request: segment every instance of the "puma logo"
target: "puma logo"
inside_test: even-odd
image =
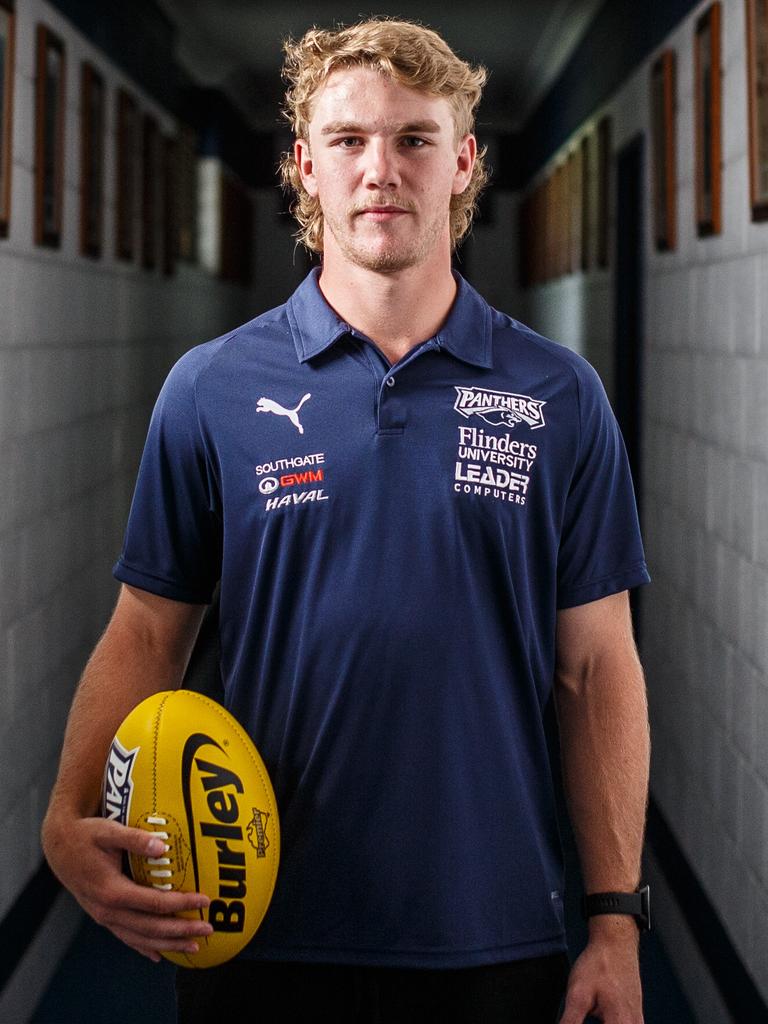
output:
[[[305,432],[299,420],[298,413],[304,403],[311,397],[311,393],[306,393],[294,409],[286,409],[270,398],[262,397],[257,401],[257,412],[266,412],[288,417],[301,434]]]

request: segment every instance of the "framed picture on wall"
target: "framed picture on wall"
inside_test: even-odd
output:
[[[145,114],[143,120],[142,143],[142,265],[147,269],[153,269],[156,263],[158,196],[159,160],[159,137],[157,120],[150,114]]]
[[[697,233],[702,237],[720,233],[722,229],[722,195],[721,84],[721,4],[717,2],[711,5],[697,21],[695,31],[695,176]]]
[[[63,42],[43,24],[37,25],[36,93],[35,166],[35,242],[40,245],[59,247],[61,239],[63,193],[63,153],[65,98],[65,52]]]
[[[116,128],[116,254],[118,259],[129,260],[134,259],[135,214],[136,208],[136,158],[138,138],[136,101],[125,90],[119,89],[117,93]]]
[[[554,243],[555,271],[554,277],[560,277],[568,272],[569,252],[568,172],[567,164],[564,160],[558,166],[555,172],[555,239]]]
[[[102,248],[104,141],[104,82],[101,76],[90,63],[83,61],[81,79],[81,200],[80,239],[81,253],[92,258],[101,257]]]
[[[597,127],[596,192],[596,221],[595,236],[597,265],[601,268],[607,268],[609,264],[609,220],[611,177],[611,118],[606,115],[599,122]]]
[[[163,194],[162,268],[164,275],[169,276],[174,274],[179,247],[178,218],[176,197],[178,193],[180,173],[178,156],[179,152],[178,140],[170,136],[162,136],[162,154],[163,170],[162,174]]]
[[[588,271],[591,266],[592,220],[594,207],[593,200],[594,189],[593,185],[595,177],[592,165],[592,148],[591,135],[584,135],[580,141],[581,161],[581,240],[580,267],[582,271]]]
[[[651,121],[653,214],[655,246],[658,251],[670,251],[676,248],[676,160],[675,127],[676,57],[675,51],[667,50],[653,63],[651,71]]]
[[[178,237],[178,254],[180,259],[191,262],[196,259],[197,239],[197,154],[198,144],[197,133],[191,127],[183,126],[180,130],[177,141],[178,186],[177,197]]]
[[[582,190],[582,171],[581,148],[577,147],[569,153],[568,161],[569,205],[570,226],[569,237],[570,243],[569,272],[574,273],[580,270],[582,242],[582,208],[581,204]]]
[[[13,0],[0,0],[0,237],[7,237],[9,228],[11,199],[11,171],[14,52],[15,17]]]
[[[749,127],[750,188],[752,218],[755,222],[768,220],[768,0],[747,0],[747,32]]]

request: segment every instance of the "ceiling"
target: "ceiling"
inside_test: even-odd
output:
[[[476,0],[471,4],[450,5],[443,0],[403,1],[398,7],[384,2],[371,13],[343,0],[316,0],[311,4],[301,0],[284,5],[257,0],[156,0],[177,29],[176,59],[199,84],[222,89],[256,130],[271,131],[281,123],[279,108],[283,88],[280,77],[282,39],[299,36],[313,24],[327,28],[339,23],[349,24],[374,14],[413,19],[439,31],[461,57],[487,66],[490,76],[478,117],[479,136],[516,131],[548,90],[604,0]]]

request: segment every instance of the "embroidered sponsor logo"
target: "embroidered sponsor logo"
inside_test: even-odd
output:
[[[269,477],[263,477],[259,483],[259,491],[263,494],[269,494],[275,491],[279,485],[277,478],[271,476]]]
[[[276,509],[289,506],[329,500],[329,496],[324,493],[323,489],[311,489],[311,490],[299,492],[291,492],[287,494],[270,498],[266,502],[265,507],[266,511],[272,511]]]
[[[272,413],[276,415],[287,417],[290,421],[298,430],[300,434],[304,434],[304,429],[299,420],[298,413],[305,402],[311,398],[311,393],[306,393],[293,409],[287,409],[272,399],[267,397],[260,397],[257,403],[257,412],[268,413]]]
[[[323,469],[314,471],[310,470],[302,473],[296,473],[281,475],[279,482],[281,487],[294,486],[312,482],[318,482],[323,480]]]
[[[481,428],[458,426],[458,443],[454,477],[454,492],[462,494],[470,494],[497,499],[519,505],[525,505],[531,479],[530,475],[539,451],[539,445],[513,438],[510,434],[487,433]]]
[[[454,407],[465,418],[477,416],[492,426],[505,426],[512,429],[520,422],[526,422],[531,429],[539,429],[545,425],[542,409],[546,403],[528,396],[474,387],[454,386],[457,396]]]
[[[257,465],[255,469],[257,476],[262,476],[266,474],[274,475],[284,471],[315,465],[323,464],[325,460],[325,453],[313,453],[311,454],[293,457],[283,458]]]

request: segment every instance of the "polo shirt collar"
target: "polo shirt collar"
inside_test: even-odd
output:
[[[488,304],[458,272],[452,271],[458,287],[456,296],[446,321],[435,336],[438,345],[463,361],[484,368],[492,368],[492,313]],[[360,334],[338,316],[325,299],[318,284],[320,268],[313,268],[288,301],[287,313],[299,361],[304,362],[324,351],[346,334]]]

